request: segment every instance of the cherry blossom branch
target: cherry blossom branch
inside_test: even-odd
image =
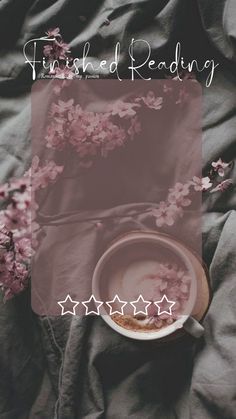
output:
[[[31,167],[22,178],[16,179],[11,179],[6,183],[0,186],[0,282],[0,288],[3,292],[5,301],[11,298],[26,288],[29,283],[31,259],[33,253],[32,244],[32,233],[34,233],[40,228],[35,221],[35,212],[37,208],[34,198],[35,193],[40,189],[45,187],[50,183],[54,182],[63,169],[61,166],[57,166],[53,161],[48,162],[45,166],[40,166],[39,157],[34,157]]]
[[[233,162],[226,163],[220,158],[215,162],[211,162],[211,169],[208,176],[201,178],[194,175],[193,179],[183,184],[184,183],[177,182],[175,186],[169,189],[166,201],[161,201],[159,204],[157,209],[153,209],[152,211],[157,227],[161,227],[164,225],[169,226],[173,226],[177,219],[183,216],[185,208],[190,206],[192,202],[192,196],[194,192],[205,192],[209,191],[210,193],[223,192],[233,185],[233,179],[218,180],[224,176],[227,169],[231,170],[233,167]]]
[[[131,214],[122,214],[94,217],[84,217],[80,220],[76,220],[77,223],[92,222],[96,228],[100,228],[106,224],[104,223],[111,221],[137,217],[140,215],[148,214],[154,218],[157,227],[167,226],[172,227],[179,217],[183,217],[186,212],[191,212],[190,206],[192,202],[193,194],[196,193],[206,193],[207,191],[211,193],[219,192],[223,192],[233,185],[233,179],[227,179],[217,182],[216,176],[218,172],[218,169],[221,170],[221,179],[225,174],[225,170],[230,169],[231,171],[234,162],[226,163],[219,159],[218,161],[212,163],[213,171],[211,169],[209,176],[202,178],[194,176],[193,179],[183,184],[184,183],[177,182],[174,187],[169,189],[166,201],[162,201],[154,207],[154,205],[144,210],[140,210],[135,211]],[[61,222],[56,220],[61,218],[61,214],[54,218],[53,221],[49,220],[39,213],[39,222],[45,225],[59,225]],[[73,219],[72,221],[67,224],[76,222]],[[222,165],[224,170],[224,174],[222,171]],[[217,162],[217,167],[215,166]]]
[[[49,115],[49,122],[46,130],[46,134],[45,138],[47,147],[61,151],[66,147],[70,147],[78,153],[80,167],[90,168],[96,156],[104,158],[112,151],[116,148],[124,146],[128,140],[133,140],[141,131],[141,126],[139,114],[142,107],[147,107],[148,109],[156,111],[162,109],[163,98],[155,96],[154,92],[149,91],[146,96],[141,96],[137,98],[133,98],[129,101],[116,100],[106,108],[103,113],[88,111],[82,108],[79,104],[75,104],[73,98],[66,102],[60,100],[52,103]]]
[[[5,295],[4,299],[7,300],[22,291],[28,284],[30,276],[30,267],[32,252],[32,244],[30,238],[33,231],[37,231],[40,227],[34,222],[34,216],[37,206],[32,198],[39,189],[44,188],[50,183],[54,183],[63,170],[63,166],[58,166],[52,161],[48,162],[44,167],[40,166],[39,158],[35,157],[32,162],[31,168],[21,179],[13,179],[0,187],[0,198],[1,202],[0,221],[0,286]],[[233,183],[232,179],[225,179],[217,182],[218,177],[223,178],[227,169],[232,169],[233,163],[226,163],[220,159],[212,163],[209,175],[203,178],[195,177],[184,184],[177,182],[174,187],[169,189],[166,201],[161,201],[156,208],[152,208],[137,212],[133,215],[108,216],[96,218],[85,218],[80,222],[94,222],[96,228],[101,228],[104,222],[111,220],[137,216],[147,213],[154,217],[157,227],[161,227],[164,225],[173,226],[177,219],[183,216],[184,211],[191,205],[192,199],[191,192],[204,192],[208,191],[212,193],[220,191],[223,192],[230,187]]]
[[[127,141],[132,140],[141,132],[141,126],[139,114],[142,107],[146,107],[153,111],[161,110],[163,103],[163,97],[171,94],[172,88],[164,83],[163,88],[162,96],[156,96],[153,91],[149,91],[147,94],[136,97],[132,97],[129,101],[117,100],[111,104],[105,112],[101,113],[88,111],[84,109],[71,98],[66,102],[59,99],[52,103],[45,138],[47,147],[61,151],[66,147],[78,153],[80,167],[87,168],[91,167],[94,161],[96,156],[104,158],[116,148],[124,146]],[[64,42],[60,33],[59,27],[46,31],[50,43],[44,46],[43,54],[48,61],[49,74],[55,79],[53,90],[56,95],[59,95],[62,89],[70,83],[72,79],[76,77],[73,66],[68,64],[73,60],[68,44]],[[179,90],[179,96],[173,99],[176,104],[182,104],[186,101],[187,94],[184,87]],[[193,76],[188,74],[185,78]]]

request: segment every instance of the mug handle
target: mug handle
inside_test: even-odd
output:
[[[184,330],[191,335],[196,338],[200,338],[204,333],[204,327],[194,318],[190,316],[185,322],[183,325]]]

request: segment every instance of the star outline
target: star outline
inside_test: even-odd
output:
[[[100,315],[99,308],[100,310],[100,308],[103,304],[103,302],[98,300],[97,301],[95,297],[92,293],[89,299],[89,300],[81,302],[83,303],[81,304],[85,307],[86,311],[85,316],[86,314],[86,316],[91,314]],[[94,310],[88,311],[89,309],[86,303],[90,303],[93,299],[94,305],[96,306],[96,311]],[[95,304],[96,303],[98,303],[98,305]]]
[[[62,316],[66,314],[76,315],[75,309],[79,304],[79,302],[75,300],[72,300],[71,296],[68,293],[65,299],[66,300],[61,300],[57,302],[60,306],[62,310],[61,309],[61,314]],[[73,311],[69,310],[65,310],[63,303],[67,303],[68,299],[71,303],[74,303],[73,307]]]
[[[138,299],[131,302],[130,303],[134,308],[134,316],[139,314],[143,314],[147,316],[148,314],[147,309],[152,303],[152,302],[144,300],[143,296],[140,294],[138,298],[136,298]],[[143,303],[147,303],[145,307],[145,311],[141,310],[136,311],[136,307],[134,303],[138,303],[141,299]]]
[[[116,294],[114,298],[112,299],[114,300],[106,301],[106,303],[109,307],[110,311],[109,314],[110,316],[117,313],[118,314],[124,315],[124,308],[127,304],[127,302],[125,301],[120,300],[119,296]],[[111,304],[108,303],[114,303],[116,299],[117,301],[118,299],[119,303],[123,303],[121,307],[121,311],[117,310],[115,310],[113,311]]]
[[[172,314],[172,307],[177,303],[174,301],[168,300],[167,296],[165,295],[167,294],[164,294],[161,299],[162,300],[156,301],[154,303],[158,309],[158,316],[160,316],[162,314],[167,314],[171,316]],[[168,311],[166,310],[161,310],[161,307],[158,305],[163,302],[164,299],[167,303],[172,303],[169,306]]]

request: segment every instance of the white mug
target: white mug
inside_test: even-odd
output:
[[[187,314],[183,314],[171,324],[158,330],[152,331],[137,331],[124,328],[118,324],[107,314],[102,314],[101,316],[110,327],[117,332],[126,337],[138,340],[154,340],[164,338],[174,333],[178,330],[184,328],[188,333],[197,338],[201,336],[204,332],[203,326],[195,319],[191,315],[197,299],[197,281],[196,272],[193,264],[187,248],[171,237],[151,231],[145,232],[140,231],[128,233],[113,243],[103,254],[98,261],[93,274],[92,283],[92,289],[96,299],[100,300],[101,296],[100,291],[102,273],[107,262],[111,260],[112,256],[119,250],[127,246],[131,246],[137,243],[151,243],[156,244],[158,243],[167,247],[177,255],[184,263],[191,277],[190,293],[186,309]]]

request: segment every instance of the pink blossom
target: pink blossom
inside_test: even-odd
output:
[[[185,183],[185,184],[178,182],[177,182],[174,187],[169,189],[170,194],[172,194],[177,198],[179,198],[183,196],[187,196],[189,193],[189,183]]]
[[[128,117],[136,115],[136,110],[134,109],[140,106],[136,103],[130,103],[119,100],[118,100],[112,104],[109,109],[112,115],[117,115],[121,118],[125,117],[129,116]]]
[[[78,143],[82,143],[86,141],[87,135],[87,127],[82,124],[81,121],[73,121],[71,125],[71,138],[69,139],[70,143],[75,145]]]
[[[219,176],[223,177],[225,173],[225,170],[228,166],[229,168],[230,163],[227,163],[223,162],[221,158],[219,158],[216,162],[212,162],[212,164],[211,164],[214,169],[219,175]]]
[[[53,51],[53,45],[49,44],[48,44],[46,45],[45,45],[43,49],[43,53],[45,57],[50,57]]]
[[[32,165],[22,178],[16,179],[10,179],[3,190],[7,190],[6,199],[2,201],[2,208],[0,213],[0,287],[4,293],[4,300],[11,298],[23,290],[27,286],[30,273],[30,261],[32,253],[32,245],[37,243],[37,239],[35,235],[39,227],[33,218],[37,205],[34,204],[33,199],[36,190],[47,186],[47,184],[55,182],[58,175],[62,172],[63,168],[52,161],[47,162],[44,166],[40,166],[40,161],[37,155],[32,159]],[[33,242],[31,244],[31,234],[34,233]],[[31,186],[31,176],[35,189]]]
[[[21,281],[21,283],[22,283],[27,280],[29,273],[27,268],[24,263],[18,262],[16,262],[15,267],[15,274],[17,279]]]
[[[30,182],[28,177],[26,176],[24,176],[20,178],[14,178],[9,181],[8,191],[10,192],[12,191],[19,190],[20,192],[24,192],[27,187],[29,186]]]
[[[25,282],[28,277],[28,270],[25,264],[20,263],[16,262],[15,258],[17,254],[17,252],[14,244],[13,233],[7,230],[6,227],[1,227],[0,230],[0,287],[4,292],[5,296],[5,300],[10,298],[14,295],[21,291],[24,287]]]
[[[0,201],[1,199],[5,199],[9,196],[8,195],[9,188],[7,184],[2,184],[4,185],[0,185]]]
[[[58,103],[53,103],[49,112],[50,122],[46,130],[46,136],[45,136],[47,147],[55,149],[62,150],[68,143],[72,145],[79,155],[83,167],[89,166],[93,160],[88,158],[97,156],[107,157],[108,153],[118,147],[123,146],[128,139],[133,139],[135,135],[139,132],[141,128],[140,123],[137,118],[135,108],[141,106],[136,103],[132,103],[119,101],[109,107],[106,113],[101,113],[83,110],[79,104],[74,104],[73,98],[66,102],[59,100]],[[118,116],[124,121],[117,121],[116,116]]]
[[[23,238],[16,242],[15,247],[17,256],[17,260],[21,261],[30,262],[30,259],[32,255],[32,248],[30,239],[26,238]]]
[[[54,84],[53,91],[56,95],[59,95],[60,94],[62,89],[62,85],[58,84]]]
[[[197,191],[205,191],[211,188],[212,187],[212,183],[210,178],[207,176],[203,178],[200,178],[196,176],[194,176],[192,182],[191,180],[191,184],[194,186],[194,190]]]
[[[98,155],[100,154],[102,157],[106,157],[108,153],[116,147],[123,145],[126,139],[126,135],[124,129],[113,123],[109,114],[100,114],[86,111],[82,111],[80,107],[77,106],[69,110],[68,119],[73,121],[70,125],[70,134],[68,140],[75,148],[81,158]]]
[[[69,122],[74,121],[72,120],[78,121],[79,119],[84,117],[83,114],[84,112],[82,108],[79,104],[76,105],[71,107],[68,111],[68,120]]]
[[[174,319],[183,314],[186,308],[186,305],[189,298],[191,281],[191,277],[186,269],[185,270],[177,264],[160,264],[159,268],[156,273],[151,275],[152,276],[147,276],[147,279],[152,279],[152,281],[155,286],[155,295],[153,295],[152,302],[154,299],[159,300],[163,297],[164,293],[167,297],[167,298],[175,302],[173,309],[172,315],[164,313],[159,316],[155,307],[157,306],[151,305],[148,314],[150,324],[154,322],[157,327],[163,326],[163,323],[169,324],[174,321]],[[181,282],[183,277],[189,279],[185,283]]]
[[[202,179],[202,191],[205,191],[211,188],[212,184],[212,183],[209,177],[208,176],[203,178]]]
[[[33,164],[31,170],[32,182],[34,191],[40,189],[40,188],[44,188],[50,183],[56,180],[56,178],[63,170],[63,166],[58,166],[54,161],[50,161],[45,164],[44,166],[40,167],[39,165],[39,161],[37,156],[35,156],[35,160],[33,160]]]
[[[12,266],[12,270],[8,271],[8,273],[2,276],[0,280],[0,286],[4,292],[5,295],[4,298],[5,301],[10,299],[11,298],[15,295],[23,291],[26,287],[28,283],[29,278],[29,274],[28,270],[24,264],[17,262],[15,262]]]
[[[55,39],[55,40],[44,46],[43,51],[44,56],[49,58],[51,60],[49,61],[58,60],[65,60],[68,58],[68,54],[70,53],[68,44],[65,43],[61,40],[59,40]]]
[[[184,184],[179,182],[177,182],[174,187],[169,189],[168,200],[169,203],[175,205],[182,207],[188,206],[191,204],[191,200],[186,196],[190,193],[189,189],[190,185],[189,182]]]
[[[155,217],[155,221],[157,226],[160,227],[166,224],[166,225],[171,226],[175,223],[176,216],[179,212],[179,209],[174,205],[170,205],[167,203],[163,201],[161,201],[157,209],[153,209],[152,212],[153,216]]]
[[[58,113],[58,114],[62,114],[70,110],[73,105],[74,101],[74,99],[71,99],[66,102],[62,101],[63,100],[58,100],[58,104],[53,103],[52,106],[52,110],[53,114]]]
[[[191,205],[192,202],[190,198],[182,197],[178,198],[180,199],[176,199],[178,200],[172,203],[175,204],[179,206],[180,207],[186,207],[190,205]],[[170,203],[171,201],[171,197],[169,201]],[[181,214],[182,216],[182,211]]]
[[[59,149],[57,150],[62,150],[66,143],[66,139],[64,135],[63,134],[63,125],[53,122],[55,123],[51,123],[47,128],[45,139],[46,141],[46,145],[48,148]]]
[[[163,98],[161,97],[156,97],[153,91],[149,91],[146,96],[141,97],[142,100],[147,107],[151,109],[158,110],[162,108],[163,100]]]
[[[174,87],[167,85],[169,84],[164,84],[163,89],[164,93],[172,92],[173,88]]]
[[[3,275],[8,276],[9,272],[13,270],[14,268],[14,261],[15,257],[14,250],[14,246],[12,245],[9,247],[0,247],[0,277],[4,278],[3,277]]]
[[[61,60],[65,60],[70,52],[69,47],[70,46],[66,43],[61,41],[55,41],[56,45],[55,52],[56,58],[59,58]]]
[[[16,192],[14,193],[14,197],[12,198],[13,204],[14,205],[16,209],[21,210],[27,210],[25,209],[29,208],[30,202],[30,195],[28,190],[24,191],[26,192]]]
[[[11,246],[12,238],[12,233],[7,229],[5,225],[0,225],[0,248],[9,248]]]
[[[223,181],[210,191],[212,193],[219,191],[223,192],[229,188],[233,183],[232,179],[227,179]]]
[[[47,32],[46,30],[46,34],[50,37],[53,37],[60,36],[60,30],[58,26],[57,28],[50,29],[49,28]]]
[[[7,228],[13,231],[16,229],[21,229],[22,227],[26,227],[28,222],[28,212],[24,210],[19,209],[10,203],[7,208],[3,212],[2,217],[2,221],[4,221]]]

